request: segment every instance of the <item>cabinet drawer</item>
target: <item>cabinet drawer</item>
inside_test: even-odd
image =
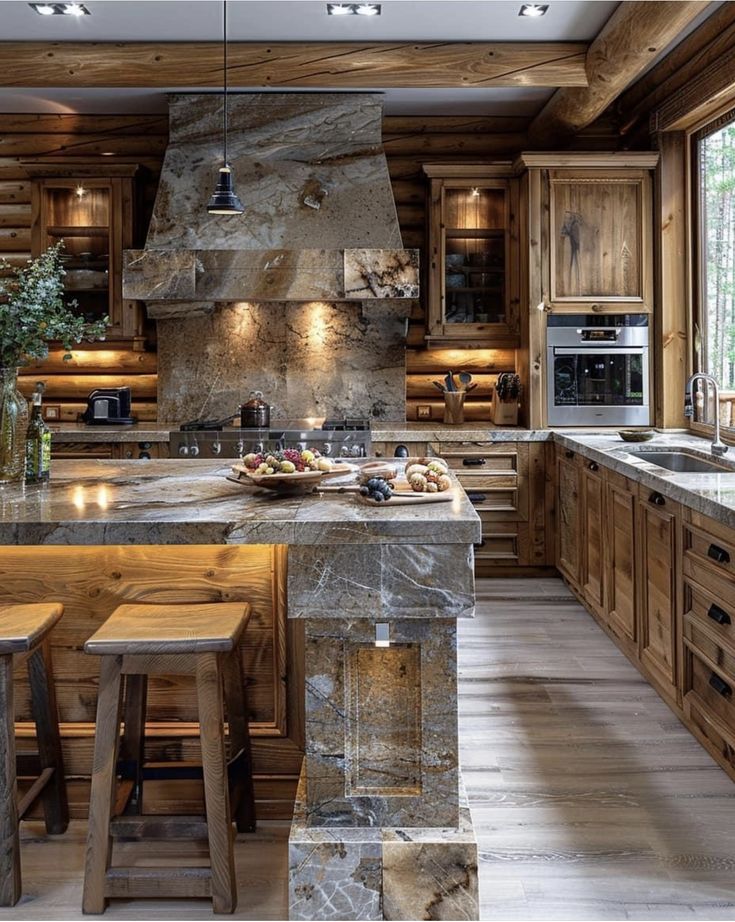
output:
[[[528,560],[528,552],[529,540],[528,529],[526,525],[510,522],[496,522],[488,515],[481,512],[482,526],[482,543],[475,546],[475,556],[477,561],[489,564],[496,563],[500,565],[526,565],[532,562]]]
[[[700,634],[702,629],[718,643],[735,652],[735,599],[732,592],[719,592],[721,581],[714,577],[708,591],[689,580],[685,580],[684,606],[685,636],[690,636],[686,631],[696,629]],[[710,659],[714,658],[703,649]],[[687,623],[691,623],[691,629],[687,627]],[[730,673],[735,679],[735,671]]]
[[[735,684],[729,677],[716,670],[687,645],[685,654],[686,658],[684,700],[694,699],[699,709],[712,717],[731,738],[735,738],[735,702],[733,695]]]
[[[113,456],[113,443],[87,442],[55,442],[52,434],[52,458],[81,459],[111,459]]]
[[[735,547],[720,536],[711,534],[689,523],[685,523],[684,530],[684,575],[702,580],[702,566],[720,573],[735,578]]]
[[[689,725],[693,732],[721,763],[731,770],[731,773],[735,772],[735,740],[724,725],[698,698],[695,693],[691,692],[684,698],[683,708]]]
[[[518,451],[513,448],[500,451],[489,451],[485,448],[479,448],[475,450],[469,450],[446,452],[440,453],[443,459],[452,470],[470,472],[517,472],[519,468],[519,462]]]
[[[732,685],[735,681],[735,656],[725,647],[719,643],[717,638],[699,621],[688,614],[684,618],[683,626],[686,645],[694,654],[715,665],[724,678]]]

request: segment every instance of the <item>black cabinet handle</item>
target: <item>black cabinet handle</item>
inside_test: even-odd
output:
[[[394,457],[399,458],[409,458],[409,452],[407,446],[400,444],[396,446],[394,453]]]
[[[710,544],[707,552],[707,556],[717,562],[723,564],[730,562],[730,555],[726,550],[714,544]]]
[[[487,462],[485,458],[464,458],[463,461],[463,466],[469,467],[472,466],[484,466]]]
[[[588,463],[588,466],[589,470],[594,472],[598,470],[599,466],[596,462],[592,461]]]
[[[661,506],[665,506],[665,497],[659,493],[655,492],[649,496],[649,502],[656,505]]]
[[[574,452],[568,449],[565,453],[565,457],[568,459],[572,459],[574,456]]]
[[[710,618],[720,625],[727,625],[731,623],[731,618],[724,610],[717,605],[713,603],[708,610],[707,615]]]
[[[478,504],[483,503],[486,499],[486,494],[482,493],[472,492],[468,492],[467,495],[470,502],[474,504]]]
[[[732,688],[718,675],[714,672],[712,672],[709,680],[709,684],[719,695],[729,698],[732,694]]]

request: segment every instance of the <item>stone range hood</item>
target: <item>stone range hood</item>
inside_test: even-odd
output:
[[[374,93],[233,93],[229,99],[228,155],[245,213],[233,216],[209,215],[206,208],[221,160],[222,132],[222,98],[219,94],[174,95],[169,99],[170,135],[145,248],[124,252],[123,297],[147,301],[148,315],[160,319],[212,312],[217,303],[255,301],[359,301],[416,299],[419,292],[418,251],[403,248],[386,160],[382,147],[382,96]]]

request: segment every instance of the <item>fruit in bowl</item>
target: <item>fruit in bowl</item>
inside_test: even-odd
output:
[[[287,449],[280,451],[253,453],[249,453],[242,458],[243,464],[250,474],[263,475],[289,474],[315,472],[327,473],[332,471],[334,465],[332,460],[322,456],[317,452],[309,450]]]
[[[438,458],[424,459],[407,466],[405,474],[410,486],[415,492],[424,493],[444,492],[451,489],[452,483],[448,473],[448,467],[444,461]]]

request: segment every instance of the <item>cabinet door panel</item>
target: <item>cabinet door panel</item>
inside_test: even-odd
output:
[[[597,470],[597,464],[587,462],[582,475],[585,546],[582,589],[586,601],[598,614],[602,613],[604,598],[604,485],[602,476]]]
[[[582,522],[580,512],[580,469],[575,453],[559,449],[556,456],[557,478],[556,510],[557,514],[557,540],[556,555],[557,567],[562,573],[575,587],[579,586],[581,571],[581,542],[580,529]]]
[[[647,491],[643,491],[639,505],[640,531],[640,553],[639,558],[641,585],[640,659],[663,694],[675,698],[677,679],[676,635],[677,615],[676,571],[678,558],[676,537],[677,525],[676,505],[666,500],[663,506],[653,504]]]
[[[552,309],[642,311],[650,311],[652,294],[650,263],[650,239],[651,189],[650,178],[645,171],[576,171],[550,170],[550,299]]]
[[[637,639],[635,593],[635,515],[636,495],[624,486],[608,481],[606,490],[607,570],[606,598],[608,627],[623,641],[634,645]]]

